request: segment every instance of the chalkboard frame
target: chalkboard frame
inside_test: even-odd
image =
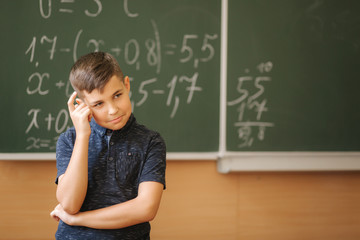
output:
[[[283,171],[349,171],[360,170],[360,152],[240,152],[226,152],[224,156],[217,161],[217,169],[220,173],[243,172],[272,171],[280,172]]]

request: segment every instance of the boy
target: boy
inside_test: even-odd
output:
[[[70,73],[70,80],[75,91],[69,99],[67,104],[74,127],[61,134],[58,140],[56,154],[58,174],[56,179],[57,187],[56,196],[59,203],[50,215],[60,222],[56,234],[56,239],[150,239],[150,221],[156,216],[165,184],[166,151],[164,142],[159,134],[137,123],[131,111],[131,104],[129,96],[130,86],[129,78],[124,76],[116,60],[109,54],[101,52],[87,54],[80,58],[73,66]]]

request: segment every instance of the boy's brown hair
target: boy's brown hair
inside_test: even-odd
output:
[[[115,75],[119,77],[121,81],[124,81],[124,77],[119,65],[115,58],[111,54],[103,52],[94,52],[85,55],[79,58],[72,67],[70,73],[69,79],[74,90],[77,91],[79,97],[82,98],[83,97],[82,90],[91,93],[94,89],[98,89],[101,92],[111,77]]]

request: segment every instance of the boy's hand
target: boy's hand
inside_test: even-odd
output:
[[[89,122],[91,118],[91,111],[89,107],[81,100],[76,98],[77,94],[77,92],[74,92],[70,97],[67,103],[71,119],[75,128],[77,136],[78,135],[86,135],[90,136],[91,130]],[[75,98],[77,103],[75,106],[74,102]]]
[[[73,220],[75,216],[76,215],[71,215],[64,211],[64,210],[60,204],[58,204],[55,208],[50,214],[50,215],[53,219],[57,221],[61,220],[65,223],[69,225],[73,225]]]

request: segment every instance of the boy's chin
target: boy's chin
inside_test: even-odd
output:
[[[101,126],[107,129],[113,130],[114,131],[122,129],[126,124],[127,121],[122,121],[120,122],[115,124],[109,123],[97,123]]]
[[[116,126],[107,124],[108,125],[100,125],[103,127],[107,129],[113,130],[114,131],[122,129],[125,125]]]

